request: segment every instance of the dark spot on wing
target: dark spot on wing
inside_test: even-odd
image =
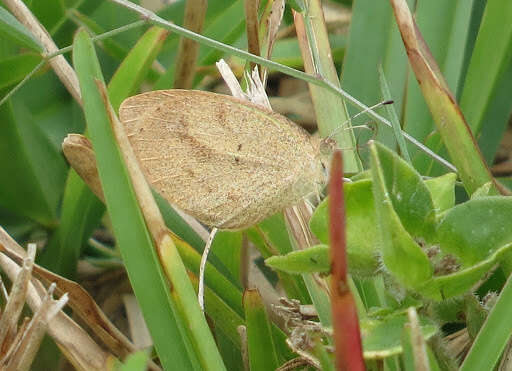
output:
[[[242,147],[242,146],[241,142],[240,144],[238,144],[237,150],[240,151]]]
[[[228,193],[227,198],[232,201],[237,201],[239,198],[239,196],[232,193]]]

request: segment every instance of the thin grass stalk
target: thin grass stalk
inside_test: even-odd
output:
[[[198,54],[199,52],[199,45],[195,40],[183,37],[180,41],[178,54],[176,61],[176,66],[174,83],[173,87],[179,89],[187,89],[191,88],[195,74]],[[186,3],[184,19],[184,27],[196,33],[200,34],[202,31],[205,19],[207,7],[207,0],[187,0]]]

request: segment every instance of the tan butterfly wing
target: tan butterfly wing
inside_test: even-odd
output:
[[[233,97],[208,92],[184,90],[161,90],[142,94],[126,99],[120,107],[120,116],[136,155],[149,181],[158,192],[169,201],[207,225],[225,229],[240,229],[254,224],[296,202],[313,191],[323,177],[322,166],[317,157],[318,149],[314,146],[308,133],[281,115]]]

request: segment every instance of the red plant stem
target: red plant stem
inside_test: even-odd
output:
[[[359,326],[355,302],[348,286],[347,279],[346,240],[345,215],[343,185],[343,162],[341,152],[337,150],[332,157],[329,188],[329,218],[331,262],[331,302],[335,348],[336,370],[356,371],[365,370]]]

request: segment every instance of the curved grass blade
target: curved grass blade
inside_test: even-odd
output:
[[[110,81],[108,85],[109,97],[116,113],[123,99],[135,93],[150,69],[152,64],[160,50],[169,32],[166,30],[156,27],[151,27],[137,42],[123,61]]]
[[[310,74],[317,74],[339,88],[340,84],[333,61],[323,11],[319,0],[309,1],[304,13],[294,13],[294,21],[303,58],[305,71]],[[345,102],[333,93],[313,84],[308,84],[314,106],[320,132],[323,137],[333,136],[336,140],[339,147],[345,149],[344,159],[346,171],[350,173],[359,171],[363,168],[355,148],[355,138],[352,130],[343,130],[335,134],[336,129],[349,119]]]

